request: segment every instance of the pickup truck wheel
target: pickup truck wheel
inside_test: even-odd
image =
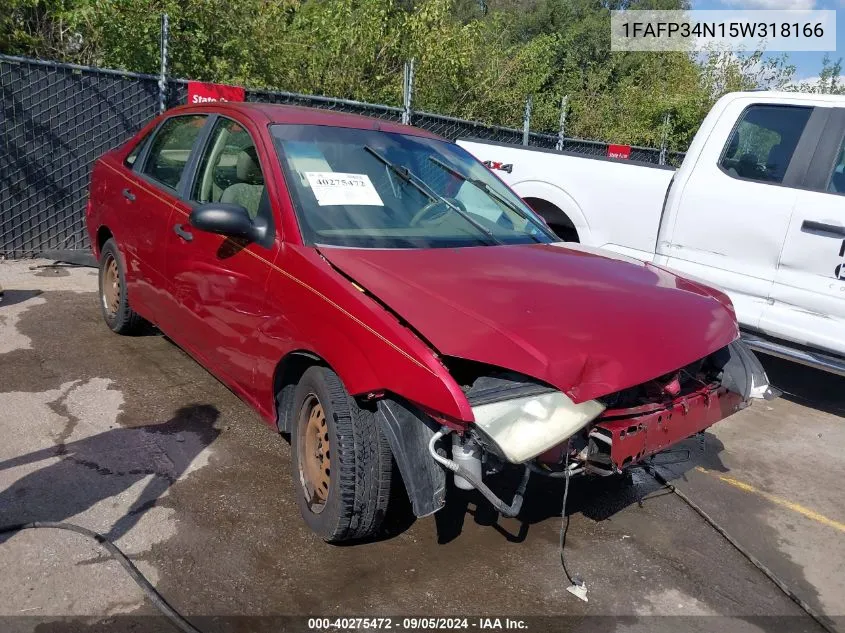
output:
[[[336,374],[326,367],[315,366],[306,370],[296,388],[291,442],[293,457],[292,462],[297,501],[304,519],[310,528],[327,542],[334,542],[371,537],[377,532],[386,511],[389,499],[392,467],[392,454],[374,413],[361,408],[349,394]]]
[[[125,266],[113,238],[106,241],[101,250],[99,265],[99,282],[100,304],[104,319],[111,330],[119,334],[133,334],[140,330],[145,323],[144,319],[131,309],[127,296],[125,280]]]

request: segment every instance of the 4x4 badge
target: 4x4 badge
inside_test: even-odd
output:
[[[487,160],[482,163],[490,169],[504,171],[508,173],[512,173],[513,168],[513,164],[504,164],[500,162]]]

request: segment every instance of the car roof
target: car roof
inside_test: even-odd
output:
[[[239,112],[259,123],[267,123],[317,125],[363,129],[371,129],[388,132],[399,133],[444,140],[442,137],[422,129],[392,121],[331,110],[307,107],[251,102],[211,102],[213,103],[195,104],[178,106],[169,110],[164,114],[170,114],[182,111],[191,112],[225,113],[234,111]]]

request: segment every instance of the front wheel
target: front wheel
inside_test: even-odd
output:
[[[334,542],[371,537],[376,533],[386,512],[389,499],[392,467],[392,454],[374,413],[360,407],[348,393],[337,375],[329,368],[316,366],[306,370],[297,386],[294,397],[294,421],[291,442],[293,457],[292,461],[297,501],[304,519],[310,528],[327,542]]]

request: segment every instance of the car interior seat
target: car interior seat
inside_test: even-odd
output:
[[[238,204],[244,207],[253,219],[257,217],[262,197],[265,189],[264,180],[259,164],[255,147],[247,147],[240,151],[237,158],[236,171],[237,182],[227,187],[223,192],[220,199],[221,202]]]

